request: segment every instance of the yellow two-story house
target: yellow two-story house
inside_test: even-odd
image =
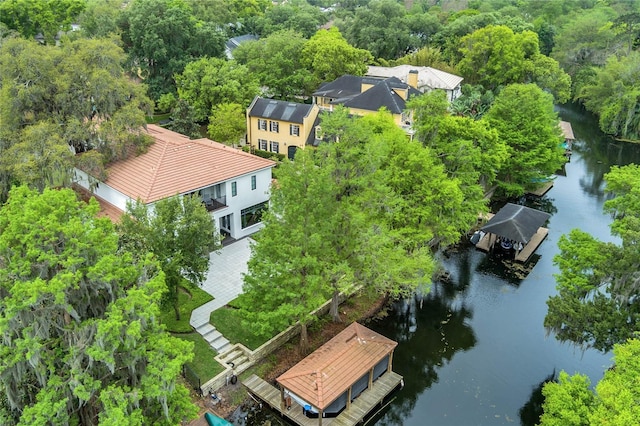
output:
[[[313,103],[324,110],[332,111],[336,105],[342,105],[348,108],[351,114],[361,116],[375,113],[383,107],[391,113],[397,125],[402,127],[409,132],[413,122],[412,112],[406,110],[406,103],[410,98],[422,94],[413,85],[405,83],[395,77],[386,78],[364,77],[349,75],[344,75],[331,82],[322,85],[319,90],[313,93]]]
[[[302,149],[307,145],[313,145],[315,141],[315,127],[318,123],[319,106],[313,105],[289,102],[255,97],[247,111],[247,142],[253,149],[287,155],[292,160],[297,149]]]

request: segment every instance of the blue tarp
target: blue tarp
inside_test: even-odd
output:
[[[210,413],[205,413],[205,419],[207,422],[209,426],[234,426],[229,422],[224,419]]]

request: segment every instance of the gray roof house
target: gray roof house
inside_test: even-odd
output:
[[[417,89],[395,77],[384,78],[364,77],[349,75],[344,75],[331,82],[323,84],[313,95],[313,100],[321,109],[332,111],[336,105],[342,105],[348,108],[351,114],[361,116],[376,112],[383,107],[392,114],[396,123],[409,132],[412,122],[412,113],[406,110],[406,103],[409,99],[422,93]]]

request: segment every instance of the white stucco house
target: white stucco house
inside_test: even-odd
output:
[[[207,139],[191,140],[185,136],[155,125],[147,125],[147,132],[154,138],[154,142],[145,153],[112,164],[107,168],[108,178],[101,182],[79,169],[75,169],[75,184],[86,191],[90,191],[113,217],[113,212],[125,212],[128,203],[138,200],[152,208],[157,201],[176,195],[189,195],[196,194],[201,197],[217,228],[223,236],[238,239],[254,233],[262,227],[261,216],[268,203],[274,162]]]
[[[403,82],[415,88],[421,92],[426,93],[432,90],[443,90],[446,92],[448,101],[451,102],[461,95],[461,91],[462,77],[430,67],[407,65],[399,65],[394,67],[372,66],[368,66],[367,76],[373,77],[384,78],[396,77]]]

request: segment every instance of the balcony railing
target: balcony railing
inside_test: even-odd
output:
[[[214,199],[203,200],[206,208],[209,212],[217,210],[223,208],[227,207],[226,200],[226,196],[222,196]]]

